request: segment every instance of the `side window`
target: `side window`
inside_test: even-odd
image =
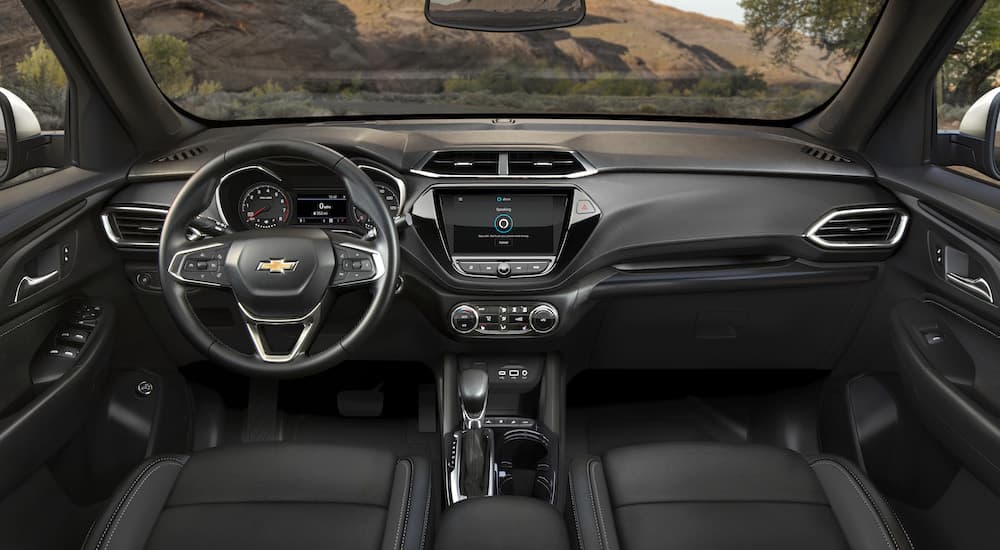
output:
[[[0,137],[3,144],[0,148],[0,175],[5,172],[8,163],[13,163],[12,173],[5,175],[0,187],[5,187],[29,180],[60,168],[51,164],[62,163],[61,155],[47,155],[46,166],[35,166],[11,157],[20,148],[12,140],[39,140],[51,142],[49,147],[59,147],[62,143],[66,117],[68,81],[65,71],[28,13],[19,0],[13,0],[0,11],[0,36],[4,37],[0,45],[0,87],[14,111],[19,125],[16,136],[11,136],[6,124],[0,121]],[[22,149],[35,145],[30,143]]]
[[[939,131],[958,130],[963,116],[977,99],[990,90],[1000,86],[1000,0],[987,0],[979,13],[963,34],[940,70],[936,81],[938,124]]]

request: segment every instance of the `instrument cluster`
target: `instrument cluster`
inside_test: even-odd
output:
[[[314,226],[363,234],[374,228],[374,223],[364,210],[353,204],[345,183],[330,171],[320,166],[291,159],[271,159],[236,169],[222,178],[216,194],[217,206],[227,225],[236,230],[268,230],[286,226]],[[399,216],[406,197],[405,182],[391,170],[371,161],[357,159],[356,163],[371,179],[393,217]]]

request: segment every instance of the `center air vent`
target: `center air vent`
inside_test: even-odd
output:
[[[577,153],[565,150],[497,149],[499,150],[460,150],[435,152],[413,173],[431,177],[481,177],[504,178],[563,178],[584,176],[596,172]]]
[[[835,211],[827,215],[808,230],[805,237],[819,245],[828,248],[888,248],[897,245],[904,235],[908,221],[908,216],[903,210],[893,207],[873,207],[871,208],[847,209]]]
[[[513,176],[545,176],[574,174],[585,170],[582,164],[570,151],[515,151],[508,154],[508,173]]]
[[[495,176],[500,174],[500,151],[442,151],[434,154],[423,166],[423,170],[432,174],[448,176],[463,175],[488,176]]]

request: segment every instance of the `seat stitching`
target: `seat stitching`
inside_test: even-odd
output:
[[[878,503],[875,498],[868,490],[864,482],[853,473],[851,469],[841,464],[834,458],[827,458],[827,459],[841,466],[854,480],[861,487],[865,494],[872,503],[881,520],[885,526],[886,530],[893,539],[893,543],[899,548],[893,535],[891,529],[890,524],[886,521],[877,505]],[[887,501],[882,499],[890,511],[906,537],[908,542],[912,548],[914,548],[911,540],[902,523],[896,515]]]
[[[885,499],[883,499],[887,507],[893,516],[903,533],[906,538],[911,550],[916,550],[916,546],[911,539],[905,526],[889,502]]]
[[[579,514],[576,501],[572,480],[569,482],[569,489],[571,504],[571,512],[572,512],[575,525],[578,545],[579,550],[585,550],[579,518]]]
[[[598,532],[600,545],[602,549],[609,546],[606,533],[606,528],[600,503],[596,488],[596,482],[593,475],[594,467],[596,464],[596,460],[592,459],[588,461],[588,479],[590,487],[591,503],[594,510],[595,516],[598,520],[599,524]]]
[[[882,535],[884,541],[890,549],[901,550],[887,525],[883,516],[873,504],[871,496],[868,492],[851,472],[839,463],[831,459],[822,459],[813,462],[811,465],[818,465],[822,463],[828,464],[832,466],[837,470],[844,474],[858,495],[862,500],[872,516]]]
[[[164,466],[174,465],[179,468],[183,468],[183,464],[177,461],[171,461],[167,460],[160,463],[149,469],[143,478],[137,484],[122,508],[120,513],[115,519],[110,533],[107,539],[105,548],[110,549],[112,540],[128,509],[135,497],[139,492],[146,481],[151,478],[155,472]]]
[[[173,457],[164,457],[155,460],[146,465],[140,473],[134,478],[128,489],[119,500],[113,512],[103,530],[94,548],[100,550],[111,526],[118,514],[126,499],[136,487],[136,485],[148,471],[156,465],[163,462],[172,461],[180,465],[183,465],[179,460]]]
[[[427,536],[429,519],[430,515],[431,497],[431,491],[428,485],[427,493],[424,516],[423,527],[420,544],[419,546],[420,550],[424,549]]]
[[[408,517],[411,497],[412,472],[412,462],[408,459],[402,459],[396,463],[399,465],[406,464],[405,470],[407,479],[406,486],[406,505],[404,508],[401,504],[400,515],[397,524],[396,534],[393,546],[393,548],[401,548],[405,541],[405,522]]]

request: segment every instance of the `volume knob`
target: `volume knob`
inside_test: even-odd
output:
[[[534,331],[540,334],[544,334],[553,330],[556,326],[558,322],[558,313],[552,306],[545,304],[541,304],[533,309],[529,315],[529,324]]]
[[[451,327],[457,332],[461,334],[466,334],[472,332],[477,327],[479,320],[478,312],[471,306],[464,304],[460,304],[453,309],[450,316]]]

